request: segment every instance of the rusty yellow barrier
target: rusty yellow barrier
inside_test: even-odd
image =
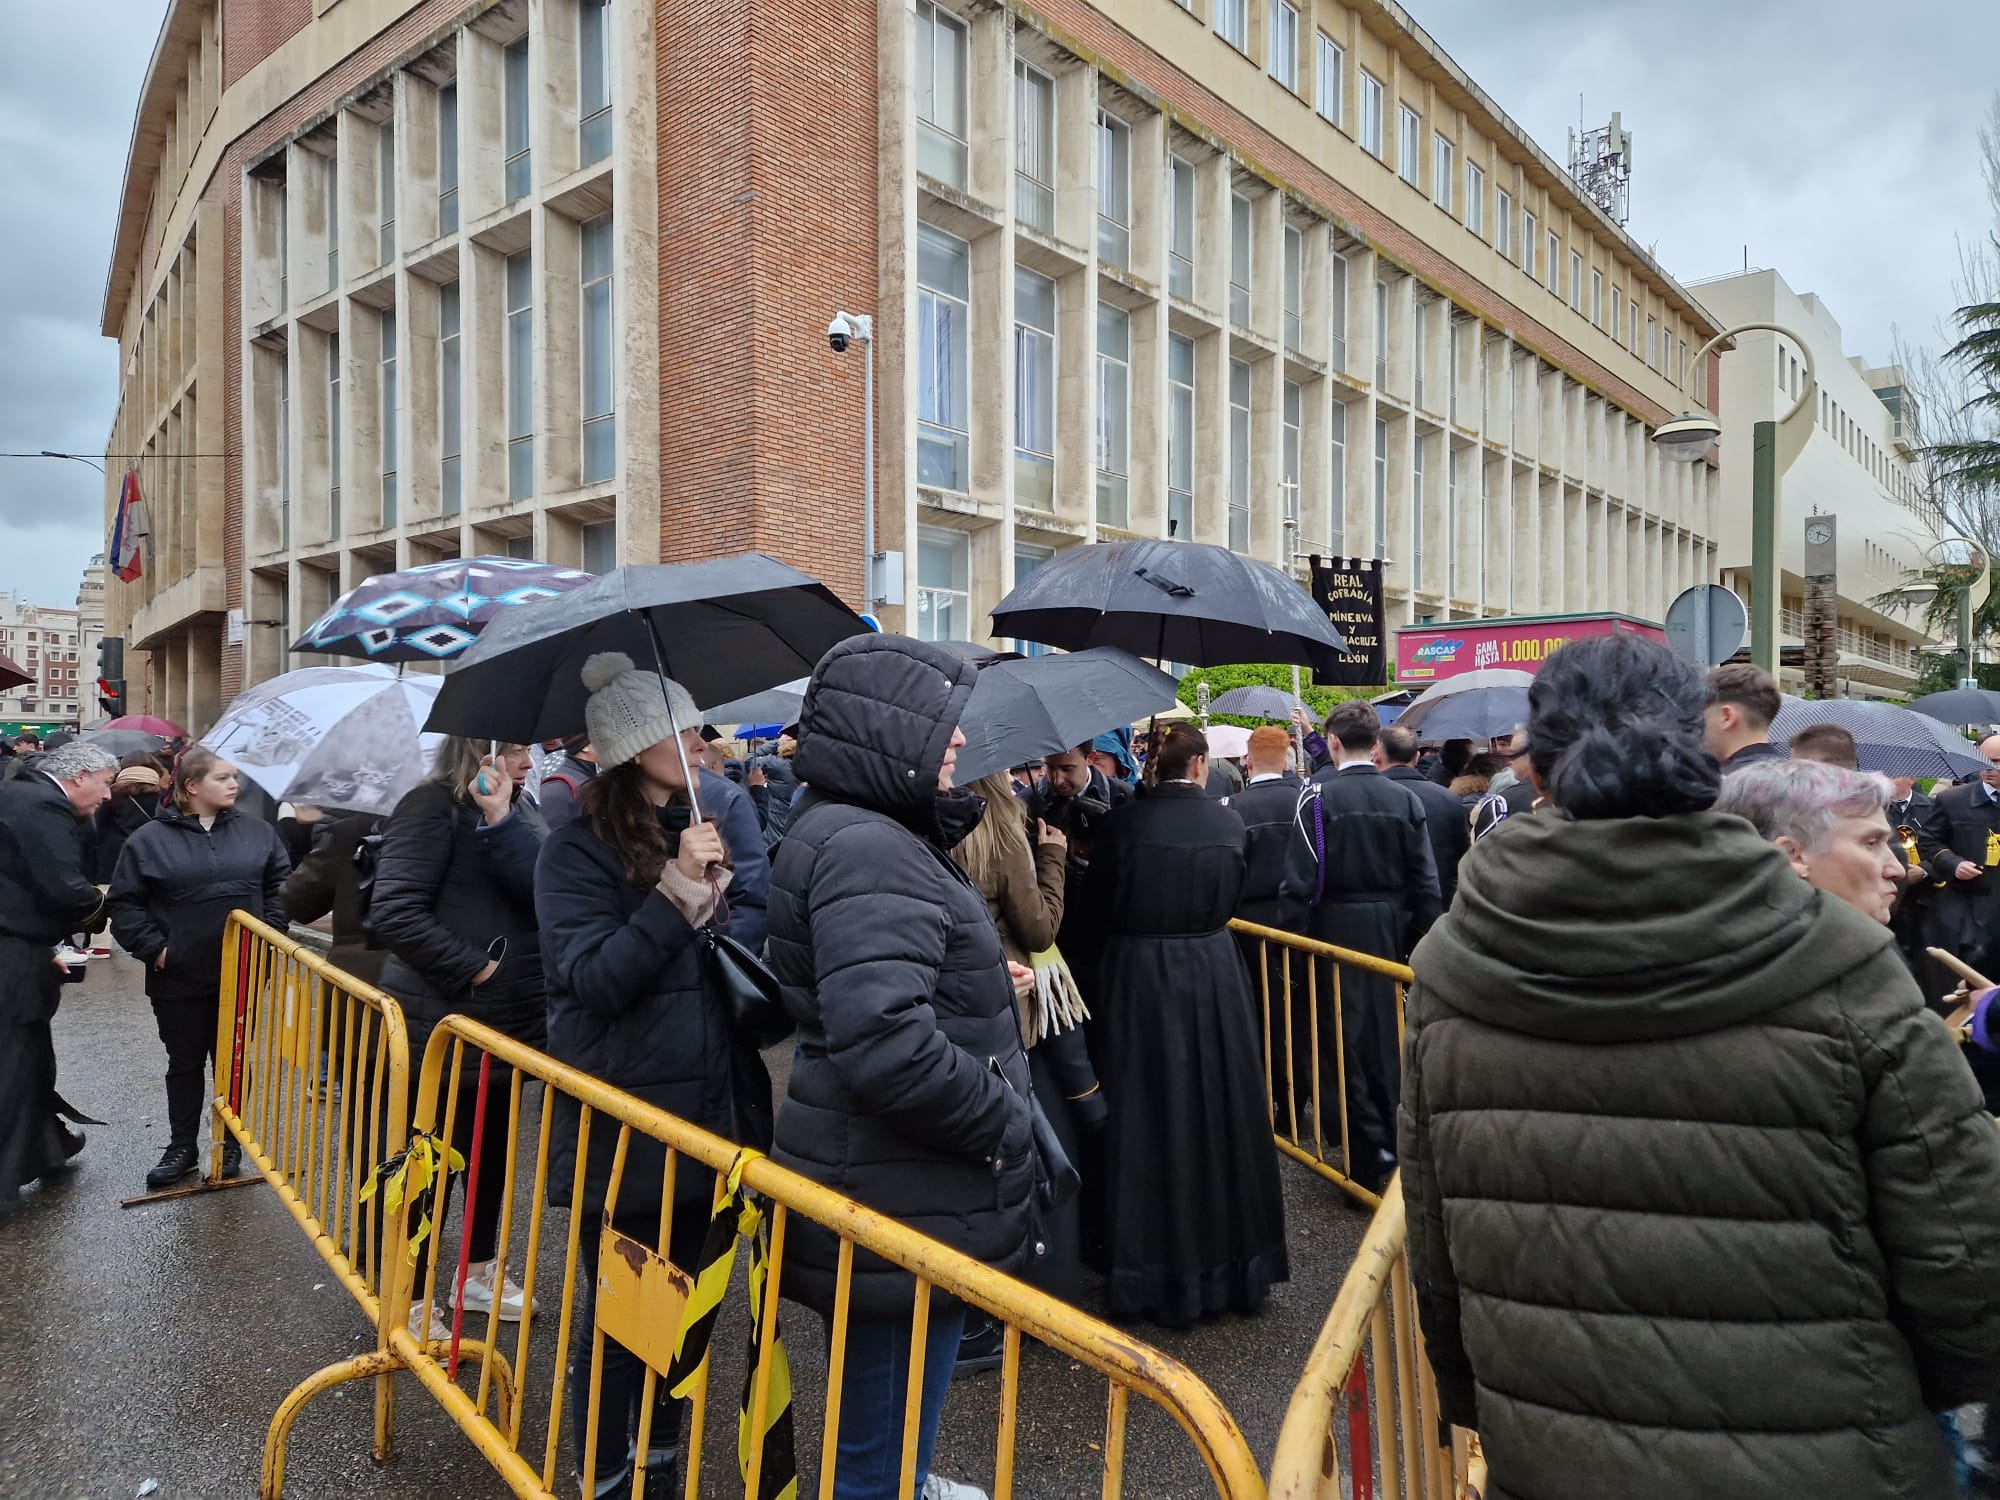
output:
[[[1346,1067],[1347,1043],[1342,974],[1360,970],[1392,981],[1398,1056],[1400,1060],[1406,986],[1415,978],[1408,966],[1270,927],[1238,920],[1230,922],[1231,930],[1252,941],[1251,979],[1261,1006],[1265,1060],[1273,1134],[1280,1151],[1314,1170],[1360,1202],[1374,1208],[1381,1201],[1377,1194],[1353,1180]]]
[[[1302,1378],[1289,1403],[1273,1461],[1269,1495],[1276,1500],[1477,1500],[1485,1482],[1476,1436],[1456,1427],[1443,1442],[1434,1376],[1426,1354],[1407,1265],[1405,1211],[1399,1175],[1391,1181],[1312,1350]]]
[[[752,1290],[781,1278],[788,1224],[799,1219],[830,1228],[840,1240],[816,1494],[832,1496],[851,1278],[856,1251],[872,1252],[916,1275],[909,1405],[903,1429],[901,1494],[908,1500],[916,1484],[917,1394],[933,1290],[994,1315],[1005,1326],[993,1500],[1015,1497],[1022,1344],[1030,1338],[1101,1374],[1107,1386],[1101,1493],[1110,1500],[1122,1495],[1128,1412],[1134,1396],[1163,1408],[1188,1434],[1221,1500],[1262,1500],[1265,1485],[1238,1426],[1206,1385],[1166,1354],[866,1207],[463,1017],[448,1017],[433,1033],[421,1065],[414,1126],[419,1135],[450,1141],[459,1110],[479,1108],[485,1089],[459,1082],[490,1072],[507,1080],[483,1104],[507,1111],[508,1139],[497,1261],[535,1295],[542,1281],[561,1285],[560,1297],[522,1321],[504,1349],[497,1312],[460,1316],[463,1326],[430,1328],[441,1276],[448,1306],[454,1257],[439,1245],[420,1293],[409,1257],[397,1253],[381,1314],[382,1348],[323,1369],[295,1390],[272,1422],[265,1453],[265,1495],[281,1493],[289,1425],[312,1395],[345,1381],[407,1368],[519,1497],[571,1493],[558,1468],[574,1319],[581,1315],[581,1235],[601,1235],[599,1331],[588,1365],[590,1425],[574,1439],[586,1494],[597,1480],[592,1455],[605,1334],[610,1331],[645,1365],[641,1423],[650,1423],[656,1382],[666,1376],[696,1268],[669,1264],[677,1173],[701,1172],[714,1181],[709,1201],[733,1211],[739,1186],[768,1221],[768,1267],[761,1244],[752,1246]],[[774,1494],[763,1441],[746,1443],[744,1473],[717,1475],[704,1491],[702,1465],[710,1359],[704,1352],[689,1374],[683,1494]],[[766,1434],[791,1396],[783,1374],[774,1375],[778,1300],[765,1296],[727,1337],[748,1343],[757,1356],[741,1401],[750,1434]],[[657,1237],[637,1241],[610,1228],[633,1141],[658,1141],[665,1149]],[[579,1111],[574,1180],[552,1186],[570,1212],[552,1244],[546,1226],[554,1103],[560,1096]],[[602,1221],[580,1211],[592,1152],[611,1161]],[[534,1388],[535,1322],[557,1340],[546,1391]],[[405,1201],[389,1241],[401,1244],[425,1207]],[[524,1089],[536,1080],[545,1085],[538,1126],[524,1119]],[[511,1244],[515,1206],[522,1191],[531,1194],[524,1244]],[[430,1194],[430,1218],[442,1226],[446,1187],[441,1180]],[[461,1356],[477,1363],[477,1380],[454,1376]],[[406,1324],[410,1307],[420,1308],[417,1333]],[[797,1430],[803,1448],[811,1427],[802,1415]],[[647,1493],[641,1467],[632,1493]],[[817,1318],[794,1311],[816,1333]],[[738,1305],[724,1301],[718,1324]]]
[[[380,1210],[362,1194],[376,1164],[407,1137],[410,1076],[407,1033],[401,1009],[391,997],[336,968],[309,948],[239,910],[229,917],[223,939],[210,1183],[222,1181],[222,1133],[235,1139],[376,1329],[379,1350],[383,1299]],[[393,1387],[386,1374],[377,1382],[375,1454],[387,1458],[393,1417]]]

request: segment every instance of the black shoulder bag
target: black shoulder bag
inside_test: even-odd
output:
[[[711,998],[720,1005],[738,1031],[760,1050],[781,1040],[792,1031],[792,1021],[784,1006],[781,984],[767,965],[744,944],[723,932],[710,922],[697,929],[704,985]]]

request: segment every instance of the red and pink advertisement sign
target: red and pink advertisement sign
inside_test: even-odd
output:
[[[1396,681],[1401,684],[1442,680],[1470,670],[1499,667],[1534,672],[1543,660],[1570,641],[1614,634],[1634,634],[1665,643],[1665,631],[1659,624],[1613,613],[1533,617],[1519,617],[1402,627],[1397,632]]]

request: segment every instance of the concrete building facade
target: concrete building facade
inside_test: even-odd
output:
[[[1805,531],[1811,516],[1837,517],[1839,673],[1857,696],[1909,694],[1920,672],[1919,652],[1935,643],[1925,634],[1921,612],[1871,603],[1903,583],[1946,529],[1914,463],[1914,426],[1902,421],[1903,377],[1897,367],[1874,367],[1845,351],[1839,323],[1818,295],[1795,292],[1775,269],[1758,269],[1693,283],[1695,293],[1725,327],[1759,321],[1790,329],[1810,350],[1819,390],[1808,412],[1814,427],[1798,457],[1780,478],[1781,646],[1802,643]],[[1722,358],[1721,525],[1717,538],[1723,580],[1750,596],[1751,433],[1755,422],[1782,418],[1805,389],[1806,371],[1795,342],[1770,333],[1745,333]],[[1787,670],[1788,685],[1800,675]]]
[[[863,351],[831,352],[825,326],[839,308],[875,317],[878,610],[891,629],[982,638],[997,599],[1060,548],[1098,539],[1170,535],[1230,545],[1285,565],[1314,553],[1387,557],[1392,622],[1615,607],[1656,617],[1679,588],[1715,576],[1715,473],[1662,463],[1648,437],[1656,423],[1707,400],[1713,376],[1687,358],[1715,325],[1397,6],[1378,0],[888,0],[810,8],[768,27],[747,7],[583,0],[173,0],[140,101],[103,320],[124,354],[124,387],[108,450],[135,458],[152,512],[155,565],[106,607],[151,709],[199,727],[240,687],[286,667],[285,643],[343,589],[374,572],[457,555],[510,550],[585,568],[760,548],[793,560],[862,604]]]

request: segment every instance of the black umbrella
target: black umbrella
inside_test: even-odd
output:
[[[1203,666],[1243,663],[1292,663],[1330,672],[1341,665],[1345,642],[1307,590],[1279,569],[1215,545],[1150,540],[1071,547],[1040,567],[993,610],[994,635],[1040,642],[1070,651],[1115,644],[1142,656]]]
[[[79,737],[83,741],[121,758],[130,754],[154,754],[166,743],[161,737],[140,731],[123,729],[85,730]]]
[[[1426,689],[1396,718],[1399,723],[1419,732],[1425,740],[1437,742],[1458,738],[1484,740],[1516,732],[1528,721],[1528,692],[1534,674],[1509,668],[1484,668],[1458,674]]]
[[[449,670],[425,729],[517,743],[531,743],[584,732],[587,692],[580,677],[583,663],[597,652],[621,651],[641,665],[653,665],[683,685],[697,703],[716,703],[808,676],[828,648],[868,627],[830,591],[810,576],[764,554],[748,553],[698,563],[623,566],[560,598],[501,613]]]
[[[1989,690],[1961,688],[1936,692],[1916,698],[1908,706],[1912,711],[1951,725],[1985,725],[2000,724],[2000,693]]]
[[[1210,702],[1210,713],[1230,716],[1259,718],[1279,722],[1289,722],[1299,701],[1289,694],[1275,687],[1254,684],[1228,689]]]
[[[960,722],[968,743],[958,753],[957,778],[966,785],[986,775],[1086,743],[1107,730],[1123,727],[1174,704],[1177,685],[1173,678],[1120,647],[1101,647],[1068,654],[998,660],[982,666]]]

